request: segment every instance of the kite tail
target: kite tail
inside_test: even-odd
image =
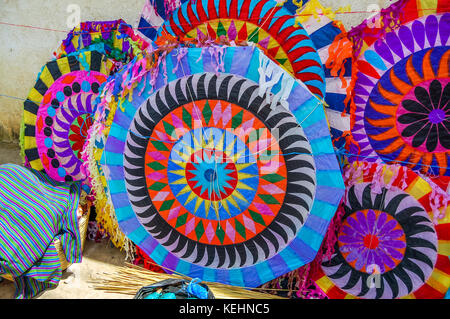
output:
[[[346,91],[347,95],[345,99],[344,100],[344,105],[348,106],[349,111],[350,115],[350,129],[354,128],[355,120],[355,115],[357,107],[356,106],[354,99],[354,88],[357,78],[358,69],[358,65],[356,60],[353,56],[352,59],[352,74],[349,86],[348,86]]]
[[[332,141],[335,142],[345,137],[347,147],[349,148],[351,143],[358,148],[358,155],[360,152],[360,148],[357,142],[353,138],[351,132],[355,122],[356,105],[354,101],[354,88],[357,76],[357,69],[356,60],[354,59],[353,50],[354,43],[349,39],[348,35],[343,26],[339,21],[333,21],[334,25],[340,28],[341,33],[337,35],[328,50],[329,56],[325,64],[326,68],[330,69],[330,75],[341,78],[342,88],[346,88],[346,96],[343,102],[345,106],[341,114],[342,118],[348,114],[350,115],[350,130],[343,132],[343,134]],[[351,61],[352,70],[351,68],[352,75],[349,84],[344,76],[345,74],[345,64],[347,61]]]
[[[133,262],[133,264],[138,265],[142,265],[143,263],[144,268],[145,268],[154,272],[161,273],[166,273],[163,269],[156,264],[142,249],[137,246],[135,246],[135,258]]]
[[[300,297],[307,298],[311,296],[322,299],[326,296],[322,290],[315,284],[315,280],[320,272],[321,264],[325,261],[331,260],[332,256],[335,252],[335,248],[337,241],[337,235],[341,227],[343,218],[345,211],[343,207],[343,199],[342,199],[333,218],[330,222],[328,229],[321,246],[314,260],[309,264],[298,269],[299,283],[297,294]]]
[[[167,20],[169,16],[172,15],[173,11],[175,11],[179,5],[179,0],[164,0],[165,14]]]
[[[333,24],[337,27],[339,27],[342,33],[336,35],[335,39],[331,44],[328,49],[329,56],[326,62],[325,61],[325,66],[330,70],[330,74],[335,77],[339,76],[342,82],[342,88],[348,88],[346,79],[344,78],[345,72],[345,62],[353,57],[352,50],[352,43],[347,37],[347,35],[341,24],[334,20]]]
[[[328,50],[329,56],[325,64],[326,67],[330,69],[330,74],[333,76],[339,76],[342,83],[342,88],[346,88],[346,96],[343,102],[345,106],[341,114],[343,117],[348,114],[350,114],[350,128],[354,128],[356,105],[354,101],[354,88],[356,80],[357,68],[354,60],[353,51],[353,44],[349,39],[346,32],[341,23],[334,21],[333,24],[341,29],[341,33],[337,35]],[[351,61],[352,69],[352,74],[350,83],[348,83],[344,76],[345,74],[345,64],[347,61]],[[347,142],[357,145],[351,136],[349,131],[343,134],[340,138],[346,136]]]
[[[381,194],[382,192],[383,178],[383,166],[381,165],[376,165],[376,167],[375,171],[373,175],[372,182],[372,192],[375,194]]]

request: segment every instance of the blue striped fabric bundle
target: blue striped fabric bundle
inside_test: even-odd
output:
[[[14,277],[17,289],[15,297],[20,299],[31,298],[47,288],[58,284],[62,273],[60,260],[53,241],[59,238],[68,262],[72,263],[81,262],[81,241],[76,213],[78,207],[80,195],[80,183],[74,183],[70,185],[54,181],[41,172],[12,164],[0,165],[0,274],[8,273]]]

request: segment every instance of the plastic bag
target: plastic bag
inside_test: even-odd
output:
[[[140,289],[135,296],[134,299],[216,299],[207,285],[200,282],[200,279],[197,278],[190,281],[181,279],[167,279],[148,286],[145,286]]]

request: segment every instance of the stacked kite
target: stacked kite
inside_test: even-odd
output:
[[[346,191],[342,206],[344,210],[339,225],[330,237],[335,239],[334,247],[327,249],[328,255],[317,262],[322,265],[315,268],[312,277],[316,284],[330,298],[444,298],[450,286],[449,241],[450,237],[449,178],[449,150],[450,114],[448,101],[450,96],[449,73],[449,42],[450,18],[448,2],[413,1],[398,1],[380,14],[377,23],[367,21],[349,32],[349,37],[354,41],[354,89],[351,96],[352,101],[350,105],[351,132],[343,153],[351,164],[344,168]]]
[[[92,183],[89,174],[96,173],[92,167],[86,175],[85,141],[96,119],[93,115],[96,114],[96,100],[108,78],[133,59],[139,52],[147,47],[148,43],[139,38],[134,32],[131,27],[121,20],[100,22],[85,22],[71,31],[55,53],[55,58],[43,67],[34,86],[25,102],[21,135],[21,142],[25,165],[45,173],[54,180],[63,182],[84,181],[83,189],[87,194],[91,193]],[[96,194],[95,202],[97,210],[97,219],[110,221],[109,211],[103,209],[104,197],[98,187],[94,187],[92,193]],[[119,232],[115,241],[119,247],[128,242],[125,236]],[[118,231],[117,223],[110,229]],[[108,227],[109,223],[99,223]]]
[[[449,12],[443,3],[431,8],[427,1],[400,1],[382,12],[374,29],[367,21],[347,34],[333,11],[312,0],[303,5],[295,1],[251,0],[154,1],[147,1],[138,27],[139,37],[124,21],[82,23],[63,43],[55,59],[44,67],[24,106],[23,146],[26,163],[61,182],[82,180],[97,209],[97,221],[118,248],[124,248],[132,259],[135,245],[138,255],[166,269],[203,280],[248,287],[294,286],[298,297],[307,298],[312,289],[316,298],[359,298],[443,297],[450,285],[448,183],[449,131]]]
[[[123,232],[153,260],[164,267],[194,277],[242,286],[257,286],[312,261],[343,193],[342,177],[331,141],[322,101],[325,91],[325,78],[321,60],[307,33],[289,11],[270,1],[250,1],[239,11],[237,2],[220,3],[218,8],[206,2],[202,5],[186,2],[163,23],[155,35],[154,47],[125,68],[104,89],[99,106],[114,107],[114,115],[100,162],[119,224]]]

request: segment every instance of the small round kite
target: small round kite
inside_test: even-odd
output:
[[[312,261],[320,246],[328,224],[334,213],[343,193],[342,177],[332,145],[322,104],[299,82],[254,47],[211,47],[174,50],[159,65],[159,73],[155,79],[150,73],[142,77],[131,94],[124,97],[116,111],[103,154],[106,161],[105,174],[108,178],[108,187],[120,227],[127,236],[158,264],[188,276],[240,286],[255,287]],[[222,53],[220,62],[214,60],[214,49]],[[269,81],[277,77],[282,85]]]
[[[445,217],[438,220],[437,224],[433,223],[432,195],[433,191],[432,186],[411,170],[399,166],[395,167],[379,164],[369,165],[367,163],[359,168],[363,173],[358,177],[353,176],[346,181],[347,187],[343,205],[345,211],[332,258],[322,263],[322,269],[314,280],[328,297],[334,299],[348,298],[381,299],[406,298],[443,298],[450,286],[450,264],[448,246],[450,226],[449,222],[450,208],[446,208]]]
[[[113,65],[110,71],[112,77],[119,74],[125,65],[149,45],[135,34],[132,28],[121,19],[113,21],[90,21],[82,22],[69,33],[58,49],[58,58],[81,51],[92,50],[100,52],[106,56]],[[114,245],[119,248],[125,248],[126,252],[130,252],[129,242],[120,230],[106,195],[106,181],[100,164],[100,160],[110,123],[108,116],[111,110],[101,106],[101,97],[97,96],[92,108],[95,113],[91,114],[88,120],[91,126],[83,132],[84,143],[81,161],[83,162],[82,171],[86,172],[87,178],[84,183],[93,189],[91,194],[95,194],[96,220],[102,231],[106,231]],[[112,82],[112,78],[108,78],[102,90],[109,89],[108,84]],[[112,103],[107,106],[112,108]]]
[[[256,44],[270,58],[298,79],[305,83],[309,90],[320,97],[325,97],[325,81],[322,63],[313,43],[301,24],[297,23],[294,15],[286,9],[277,5],[277,1],[267,0],[258,1],[254,0],[245,1],[233,0],[229,1],[200,0],[195,2],[188,1],[182,4],[162,25],[158,30],[158,36],[169,34],[180,38],[184,37],[204,39],[209,38],[215,40],[224,37],[229,41],[237,43],[248,42]]]
[[[132,27],[120,19],[112,21],[88,21],[82,22],[76,27],[68,33],[67,37],[62,42],[57,51],[57,58],[88,49],[96,50],[104,54],[118,64],[119,69],[122,63],[127,63],[141,50],[147,47],[148,43],[141,38],[133,31]]]
[[[450,85],[449,80],[450,34],[450,13],[441,10],[438,3],[435,12],[423,11],[428,15],[410,16],[411,8],[405,9],[406,16],[399,27],[375,41],[371,37],[357,62],[358,72],[354,91],[356,108],[352,133],[360,148],[352,145],[350,153],[359,154],[354,158],[374,162],[399,163],[407,166],[414,170],[435,175],[450,175],[449,163],[450,155]]]
[[[82,163],[81,154],[88,129],[92,123],[93,105],[95,99],[98,95],[101,84],[106,81],[113,64],[97,51],[84,51],[74,55],[70,55],[47,63],[42,70],[35,85],[31,90],[27,99],[24,103],[24,138],[23,145],[26,160],[32,168],[40,171],[44,170],[50,177],[58,181],[73,181],[85,179],[80,169]]]

